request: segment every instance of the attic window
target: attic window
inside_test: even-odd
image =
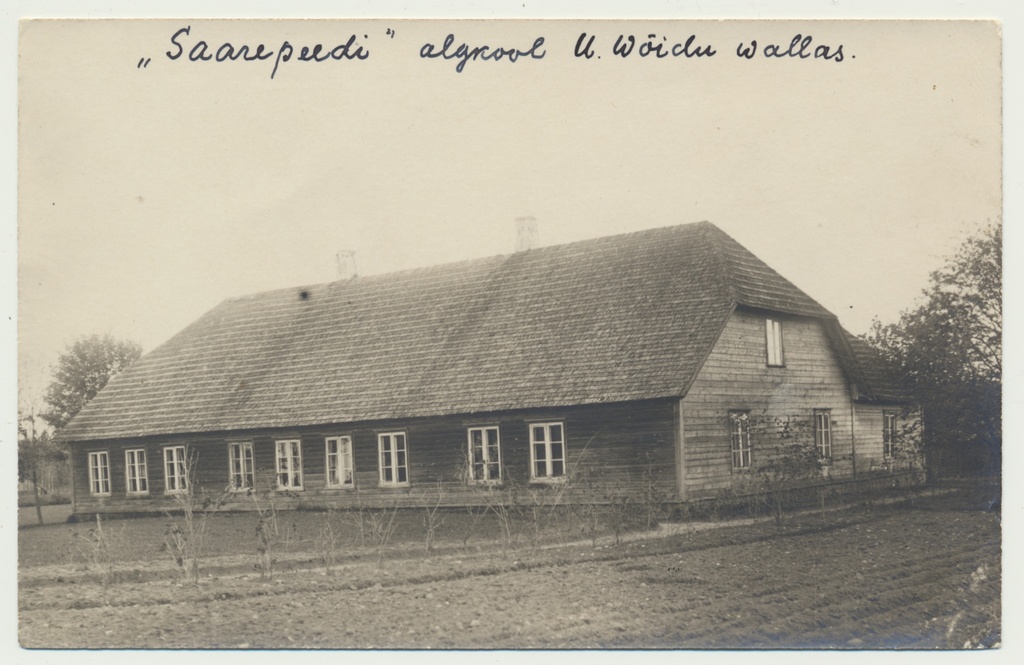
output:
[[[780,367],[785,365],[783,346],[782,322],[775,319],[766,319],[766,337],[767,359],[767,365],[771,367]]]

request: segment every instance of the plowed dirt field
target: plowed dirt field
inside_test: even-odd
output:
[[[637,535],[616,546],[610,538],[541,548],[519,547],[503,556],[497,547],[450,549],[427,558],[410,547],[394,547],[382,569],[369,553],[349,555],[329,571],[298,551],[280,563],[272,580],[262,579],[252,569],[252,557],[220,554],[206,559],[199,585],[183,584],[164,560],[129,562],[102,585],[95,571],[71,564],[32,565],[25,555],[33,543],[23,542],[19,591],[20,641],[26,647],[123,648],[649,648],[959,648],[996,645],[1000,638],[1000,524],[997,516],[941,497],[905,505],[793,517],[781,528],[769,522],[697,530],[687,528]],[[21,540],[50,537],[42,527],[21,531]]]

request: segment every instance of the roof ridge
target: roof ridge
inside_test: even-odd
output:
[[[567,248],[579,248],[588,244],[600,244],[619,241],[632,236],[662,232],[673,229],[708,227],[721,231],[712,223],[706,220],[695,222],[674,224],[637,230],[613,235],[582,239],[553,245],[533,248],[517,252],[497,254],[409,268],[374,274],[357,276],[350,278],[268,289],[225,298],[223,302],[232,301],[242,301],[277,295],[291,294],[298,290],[304,290],[346,284],[356,284],[412,275],[419,272],[446,271],[459,267],[467,267],[474,264],[502,259],[506,260],[514,256],[530,253],[545,253]]]
[[[288,287],[282,287],[261,291],[257,291],[237,296],[228,297],[224,301],[242,301],[256,299],[266,296],[291,294],[298,290],[307,290],[340,286],[347,284],[359,284],[369,282],[374,282],[395,277],[411,275],[418,272],[423,273],[434,271],[449,270],[457,267],[509,258],[514,254],[497,254],[484,257],[479,257],[446,263],[415,267],[392,271],[391,272],[357,276],[350,278],[307,284],[301,284]]]

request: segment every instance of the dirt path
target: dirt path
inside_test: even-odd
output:
[[[19,590],[20,638],[26,647],[415,648],[757,647],[936,648],[999,639],[999,527],[995,517],[985,513],[894,509],[881,515],[862,515],[825,531],[780,532],[769,524],[598,547],[580,545],[535,553],[491,554],[389,562],[384,572],[368,562],[351,563],[328,577],[322,569],[282,573],[267,583],[254,574],[211,577],[195,588],[161,580],[110,585],[37,581]]]

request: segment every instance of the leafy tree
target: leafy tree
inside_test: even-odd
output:
[[[37,427],[38,417],[33,410],[26,414],[19,407],[18,422],[18,482],[31,481],[33,488],[37,519],[39,524],[43,524],[39,486],[39,471],[42,466],[51,462],[57,462],[67,459],[65,455],[57,446],[48,432]]]
[[[118,340],[108,335],[94,335],[81,338],[73,343],[61,355],[53,372],[53,379],[45,392],[45,402],[50,408],[41,415],[46,422],[59,431],[106,385],[110,378],[129,366],[141,356],[142,350],[140,345],[132,341]]]
[[[868,339],[881,352],[896,372],[896,377],[922,406],[924,424],[922,442],[931,473],[998,473],[1001,467],[1002,257],[1002,228],[999,222],[983,226],[965,241],[943,268],[932,273],[923,303],[911,310],[904,312],[896,323],[883,325],[876,320]]]

